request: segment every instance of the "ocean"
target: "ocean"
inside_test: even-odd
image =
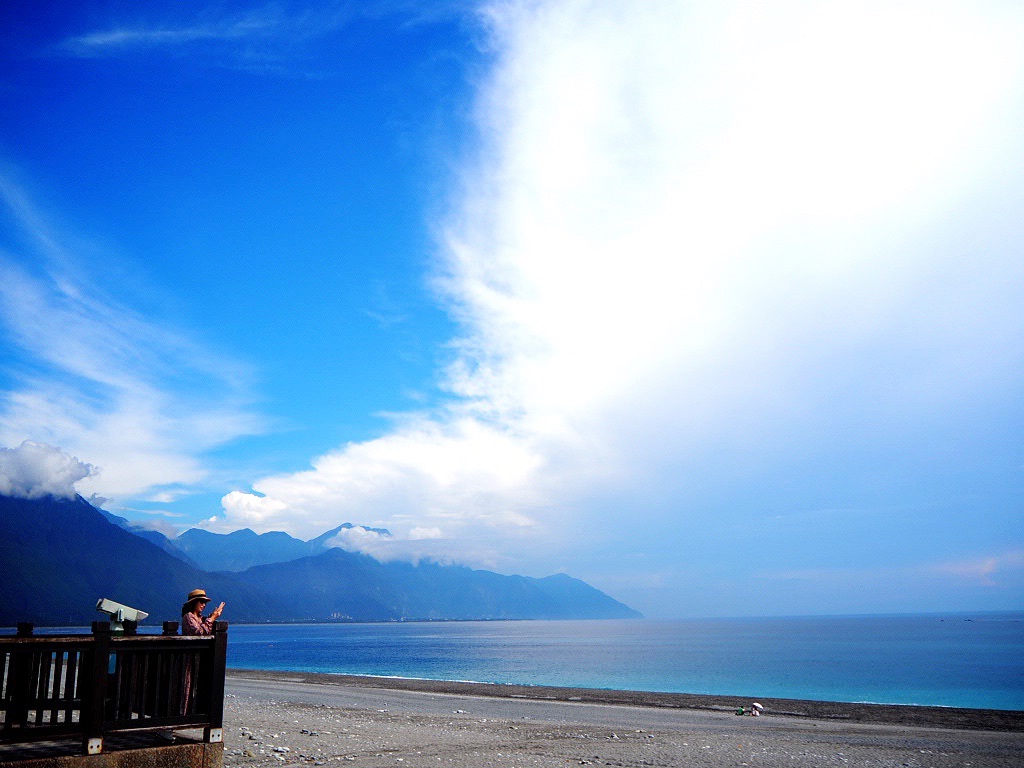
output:
[[[502,683],[768,697],[1017,710],[1024,710],[1024,612],[975,614],[666,620],[435,622],[280,625],[230,625],[228,661],[229,667]]]

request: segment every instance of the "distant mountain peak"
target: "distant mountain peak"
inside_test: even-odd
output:
[[[193,528],[186,531],[174,540],[176,545],[203,568],[209,571],[243,571],[255,565],[293,560],[310,554],[306,543],[283,532],[274,532],[259,534],[247,527],[227,534],[214,533],[206,530]]]

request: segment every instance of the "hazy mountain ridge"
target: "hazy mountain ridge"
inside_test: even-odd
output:
[[[154,544],[169,554],[195,568],[200,569],[200,565],[191,558],[176,545],[176,541],[169,538],[164,534],[156,530],[145,528],[138,524],[133,523],[122,517],[113,514],[99,507],[93,507],[109,521],[121,528]]]
[[[423,620],[637,618],[641,615],[584,582],[562,574],[539,579],[429,562],[414,564],[406,562],[382,563],[367,555],[331,548],[321,554],[293,561],[253,567],[242,574],[246,582],[267,590],[294,590],[296,609],[308,612],[298,620]]]
[[[228,534],[218,534],[200,529],[189,529],[174,540],[175,546],[184,554],[197,562],[201,568],[211,571],[243,571],[255,565],[292,560],[310,555],[307,543],[282,532],[271,532],[260,535],[247,528]]]
[[[344,530],[359,527],[380,535],[391,536],[390,531],[345,523],[306,542],[284,532],[276,531],[258,534],[247,528],[227,534],[219,534],[196,528],[187,530],[171,542],[173,548],[205,570],[239,572],[255,566],[289,561],[322,553],[330,548],[328,542]]]
[[[190,589],[203,585],[215,601],[226,600],[225,619],[237,622],[336,621],[340,620],[625,618],[640,617],[635,611],[579,580],[563,575],[538,579],[429,563],[380,562],[366,555],[325,547],[341,527],[305,543],[284,534],[263,539],[252,531],[189,537],[216,543],[229,538],[233,544],[262,542],[248,558],[266,557],[268,552],[318,551],[295,559],[251,566],[241,572],[203,570],[190,565],[153,542],[115,523],[81,497],[28,499],[0,496],[0,568],[5,586],[0,604],[0,626],[11,626],[22,620],[42,625],[86,624],[102,617],[93,610],[98,597],[108,597],[148,612],[147,625],[180,618],[180,602]],[[241,545],[230,555],[240,563],[246,556]]]

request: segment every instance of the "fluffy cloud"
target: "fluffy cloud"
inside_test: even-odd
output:
[[[239,526],[263,528],[268,522],[273,520],[282,512],[287,509],[287,505],[283,502],[261,496],[234,491],[223,497],[223,504],[225,509],[230,511],[231,521],[234,528]],[[211,528],[217,528],[218,518],[211,518],[204,527]]]
[[[368,555],[382,562],[399,560],[415,563],[425,560],[441,563],[449,563],[468,560],[483,565],[494,566],[501,561],[500,553],[495,552],[487,553],[477,545],[472,550],[460,546],[458,541],[446,540],[440,528],[412,528],[405,538],[397,538],[382,530],[376,530],[357,525],[344,528],[335,536],[325,543],[330,546]]]
[[[921,418],[1015,388],[1024,340],[1021,316],[1005,286],[1021,278],[1020,256],[1000,238],[1017,219],[990,201],[1015,190],[1006,159],[1022,157],[1014,125],[1020,115],[1022,18],[1012,5],[996,3],[984,14],[957,3],[784,4],[552,2],[491,4],[484,9],[495,57],[478,101],[479,148],[466,162],[444,231],[438,286],[463,330],[442,383],[456,398],[450,408],[400,422],[392,434],[318,457],[309,471],[259,480],[253,490],[282,505],[262,525],[321,531],[345,518],[387,527],[406,540],[422,529],[438,529],[453,553],[469,538],[525,554],[558,528],[585,530],[585,503],[612,491],[638,515],[683,478],[704,481],[713,455],[729,457],[713,468],[722,486],[761,472],[767,484],[777,457],[811,455],[838,439],[857,452],[898,422],[911,434]],[[223,524],[245,520],[249,494],[226,495]],[[988,210],[982,230],[958,212]]]
[[[0,494],[20,498],[33,499],[49,496],[71,498],[76,495],[75,484],[96,473],[96,468],[64,453],[58,448],[42,443],[25,441],[15,448],[0,448]]]
[[[223,497],[224,515],[205,524],[229,530],[244,524],[263,530],[286,528],[304,535],[316,535],[346,520],[392,529],[398,538],[435,539],[464,533],[467,529],[482,526],[505,530],[526,528],[534,524],[528,512],[542,504],[543,496],[538,476],[540,455],[527,441],[504,428],[465,417],[444,425],[432,420],[413,420],[391,435],[363,443],[349,444],[340,450],[318,458],[307,472],[264,478],[253,486],[257,494],[234,491]]]
[[[461,395],[479,396],[506,418],[522,413],[533,428],[550,429],[560,419],[587,419],[621,410],[649,413],[653,394],[672,406],[753,396],[751,376],[814,366],[823,351],[869,342],[909,298],[937,306],[949,296],[923,295],[922,278],[963,256],[912,241],[927,217],[941,218],[962,188],[975,182],[963,167],[992,145],[987,161],[996,158],[1007,95],[1020,83],[1019,48],[992,22],[956,13],[907,13],[924,7],[875,8],[881,18],[843,5],[795,4],[758,10],[746,4],[722,4],[717,12],[696,5],[653,3],[627,10],[615,3],[551,3],[495,6],[494,21],[501,56],[482,105],[486,139],[457,218],[449,229],[450,293],[470,328],[452,384]],[[990,291],[1009,268],[1010,255],[1000,252],[970,266],[975,276],[991,266]],[[967,44],[972,54],[950,60],[949,49]]]
[[[353,526],[341,530],[336,536],[326,542],[328,546],[341,548],[347,551],[364,553],[383,561],[395,559],[392,555],[397,554],[388,546],[395,542],[390,535],[360,526]]]

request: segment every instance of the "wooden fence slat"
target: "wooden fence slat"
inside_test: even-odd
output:
[[[80,708],[78,685],[78,672],[81,650],[69,650],[67,670],[64,691],[64,723],[73,723],[73,713]]]
[[[49,722],[56,725],[59,721],[58,714],[60,710],[59,706],[62,695],[63,683],[65,652],[60,650],[54,651],[51,677],[51,681],[48,692],[49,716]]]
[[[9,701],[9,687],[8,682],[10,675],[9,667],[11,654],[5,651],[0,654],[0,674],[3,678],[0,678],[0,704],[6,714],[7,704]]]
[[[10,700],[10,688],[9,681],[11,677],[10,666],[11,652],[3,651],[0,655],[0,674],[2,674],[2,678],[0,678],[0,705],[6,714]]]

